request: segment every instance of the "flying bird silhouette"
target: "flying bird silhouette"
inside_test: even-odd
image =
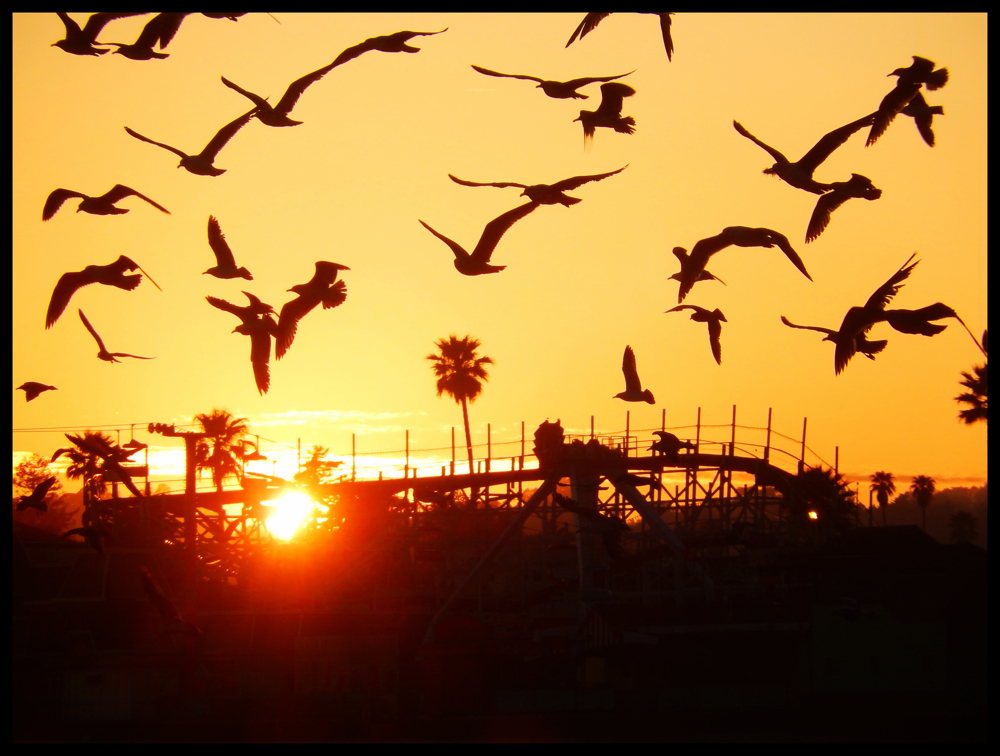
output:
[[[871,341],[867,339],[864,332],[860,332],[854,336],[855,342],[855,351],[863,354],[870,359],[874,361],[876,355],[883,351],[887,344],[887,340]],[[786,326],[798,329],[811,330],[826,334],[823,340],[837,343],[840,336],[840,332],[835,330],[823,327],[798,325],[791,322],[785,316],[781,316],[781,320]]]
[[[617,394],[613,398],[618,398],[630,402],[645,402],[651,404],[656,404],[652,392],[648,389],[643,391],[636,367],[636,359],[631,346],[626,346],[623,356],[622,365],[622,371],[624,376],[626,387],[624,391]]]
[[[258,297],[248,292],[242,292],[248,299],[251,304],[242,307],[212,296],[206,296],[206,301],[216,308],[236,315],[244,325],[254,323],[261,315],[272,315],[276,314],[272,306],[263,302]]]
[[[281,127],[298,125],[303,122],[293,120],[287,116],[305,90],[312,84],[318,81],[335,67],[336,63],[332,63],[295,80],[289,85],[278,104],[273,106],[268,103],[266,99],[244,89],[223,77],[221,79],[224,85],[250,99],[256,106],[255,115],[264,124],[274,127]]]
[[[127,461],[130,456],[134,454],[135,450],[128,451],[113,444],[108,444],[92,442],[80,435],[63,434],[80,450],[98,457],[104,462],[100,470],[112,470],[116,475],[121,483],[136,497],[141,497],[141,493],[132,481],[128,472],[121,466],[121,462]],[[62,451],[71,451],[61,449],[53,457],[54,461]]]
[[[246,267],[237,267],[234,256],[227,242],[217,219],[210,215],[208,222],[208,241],[216,259],[216,265],[203,272],[203,274],[209,274],[220,279],[242,278],[250,281],[254,278]]]
[[[47,512],[47,505],[44,501],[45,497],[57,480],[56,476],[51,476],[36,485],[31,494],[21,496],[16,506],[17,511],[23,511],[30,507],[43,512]]]
[[[145,593],[156,608],[166,625],[166,633],[197,636],[202,634],[200,630],[195,624],[183,619],[181,614],[168,598],[159,584],[148,569],[140,565],[139,570],[141,582]]]
[[[833,182],[830,186],[832,191],[820,196],[809,222],[805,239],[807,244],[818,238],[830,223],[832,212],[838,208],[851,198],[861,198],[871,201],[879,199],[883,191],[874,186],[870,179],[862,175],[854,173],[848,182]]]
[[[920,134],[924,141],[931,147],[935,147],[935,136],[932,128],[934,115],[944,115],[943,106],[929,106],[922,95],[918,92],[900,112],[913,118]]]
[[[52,44],[71,54],[96,56],[106,54],[108,50],[95,47],[97,37],[105,25],[112,20],[132,16],[145,14],[140,12],[114,13],[96,13],[90,16],[85,26],[82,30],[78,23],[71,18],[67,13],[57,12],[65,27],[65,38]]]
[[[944,86],[948,80],[948,69],[934,70],[934,62],[922,57],[912,56],[914,62],[908,68],[898,68],[887,76],[898,76],[895,88],[885,96],[880,104],[866,142],[866,147],[875,143],[894,119],[918,93],[923,84],[930,91],[934,91]]]
[[[73,535],[82,537],[87,545],[94,549],[99,553],[103,553],[103,540],[109,536],[108,532],[102,528],[88,527],[73,528],[62,535],[63,538]]]
[[[577,38],[582,39],[591,31],[605,18],[612,14],[608,13],[587,13],[571,36],[565,47],[569,47]],[[673,46],[671,34],[671,13],[663,13],[641,12],[647,15],[655,15],[659,17],[662,37],[668,60],[672,60]]]
[[[738,122],[734,120],[733,124],[738,133],[749,139],[770,154],[776,161],[772,167],[763,170],[764,174],[777,176],[792,186],[816,194],[823,194],[831,189],[833,185],[817,182],[813,177],[813,173],[835,150],[846,142],[850,136],[866,126],[870,126],[873,122],[876,114],[872,113],[858,120],[834,130],[824,136],[804,156],[794,163],[790,161],[780,152],[756,138]]]
[[[697,281],[717,278],[706,270],[707,262],[713,255],[729,246],[774,248],[776,245],[805,277],[812,280],[801,259],[784,235],[770,229],[735,226],[725,228],[720,234],[698,241],[689,255],[683,247],[675,247],[673,251],[681,264],[681,270],[668,278],[680,281],[678,303],[682,302]]]
[[[178,167],[183,167],[190,172],[198,175],[219,176],[227,170],[216,168],[213,164],[219,152],[228,142],[257,112],[256,108],[239,117],[223,127],[212,139],[201,152],[195,155],[189,155],[176,148],[155,141],[141,135],[128,127],[124,129],[136,139],[155,145],[172,152],[181,157]]]
[[[419,52],[421,49],[407,44],[414,36],[429,36],[439,34],[448,30],[447,26],[445,29],[435,32],[402,31],[392,34],[369,38],[362,42],[344,50],[334,61],[332,65],[336,67],[369,51],[380,51],[390,53],[402,52],[413,53]]]
[[[618,82],[601,84],[602,102],[596,111],[581,110],[579,117],[573,120],[582,122],[584,133],[584,142],[585,148],[593,138],[597,127],[605,127],[614,129],[617,133],[634,134],[635,119],[630,116],[625,117],[621,116],[624,98],[633,96],[636,91],[628,85]]]
[[[97,357],[102,360],[112,363],[120,362],[119,357],[128,357],[146,360],[155,359],[151,357],[143,357],[126,353],[112,353],[107,350],[103,341],[84,314],[79,308],[78,313],[82,322],[98,344],[99,350]]]
[[[141,282],[142,274],[125,275],[125,271],[140,270],[158,290],[162,291],[156,282],[131,258],[121,255],[115,262],[104,266],[88,265],[81,271],[64,273],[59,279],[52,293],[46,316],[45,329],[50,328],[61,316],[73,295],[82,287],[95,283],[113,286],[128,291],[134,290]]]
[[[283,305],[279,317],[276,338],[275,354],[277,359],[281,359],[290,347],[296,334],[298,321],[321,303],[324,309],[334,308],[342,304],[347,297],[345,281],[337,280],[338,271],[351,269],[346,266],[326,261],[316,261],[314,275],[308,282],[291,287],[288,291],[296,293],[297,297]]]
[[[117,184],[103,195],[94,197],[68,189],[59,188],[51,192],[44,205],[42,219],[46,221],[53,217],[67,199],[75,197],[82,199],[76,212],[84,212],[97,215],[119,215],[128,213],[129,209],[115,207],[115,203],[128,196],[134,196],[139,197],[163,212],[169,214],[171,213],[163,207],[144,195],[124,185]]]
[[[693,321],[707,323],[712,353],[717,363],[721,366],[721,322],[727,321],[721,310],[717,308],[711,312],[704,308],[693,305],[678,305],[665,312],[675,312],[687,309],[694,310],[689,319]]]
[[[472,68],[481,73],[488,76],[520,79],[538,82],[536,88],[541,88],[547,96],[557,99],[587,99],[588,96],[577,91],[580,87],[599,82],[610,82],[624,77],[633,72],[615,76],[601,77],[589,77],[579,78],[567,81],[554,81],[528,75],[507,74],[494,71],[473,64]]]
[[[25,390],[25,402],[30,402],[42,393],[51,390],[58,390],[57,387],[33,381],[29,381],[24,383],[15,390]]]
[[[448,173],[449,178],[459,184],[472,187],[493,187],[502,188],[515,187],[524,189],[520,196],[527,196],[530,200],[539,204],[561,204],[567,207],[580,202],[580,199],[568,196],[564,192],[568,190],[573,190],[586,183],[598,181],[621,172],[629,165],[625,165],[622,169],[602,174],[574,177],[563,180],[551,185],[544,184],[530,185],[508,182],[481,183],[463,180]]]
[[[498,266],[489,264],[495,248],[506,231],[518,220],[526,216],[540,205],[536,202],[532,201],[507,212],[491,221],[487,224],[479,241],[471,254],[457,243],[436,231],[421,220],[419,221],[425,228],[451,248],[455,257],[454,266],[462,275],[472,276],[498,272],[504,270],[506,266]]]
[[[110,42],[100,44],[116,46],[115,54],[120,54],[129,59],[139,61],[168,58],[168,54],[154,51],[153,46],[159,44],[162,50],[168,44],[175,34],[186,14],[182,13],[160,13],[146,24],[135,43],[130,44]]]
[[[695,444],[689,441],[682,441],[675,435],[665,431],[654,431],[654,434],[660,438],[649,447],[649,451],[658,451],[672,460],[677,460],[679,450],[683,448],[695,452],[697,449]]]
[[[261,395],[268,392],[270,383],[269,368],[269,363],[271,351],[271,339],[278,334],[278,324],[271,315],[267,314],[254,319],[245,321],[231,331],[249,336],[251,340],[251,362],[256,386]]]

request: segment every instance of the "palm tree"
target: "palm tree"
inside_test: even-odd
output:
[[[922,528],[926,533],[926,511],[936,491],[935,483],[934,479],[928,476],[918,475],[913,478],[909,489],[922,511]]]
[[[493,364],[491,357],[480,357],[475,353],[482,343],[469,335],[459,340],[453,333],[447,340],[440,339],[434,343],[439,349],[439,354],[431,354],[426,357],[434,363],[432,369],[437,379],[436,387],[438,398],[445,392],[462,406],[470,473],[474,472],[471,436],[467,404],[472,402],[481,394],[483,387],[482,383],[488,380],[488,374],[484,366]]]
[[[110,527],[112,513],[109,505],[99,503],[107,491],[107,484],[103,472],[103,459],[97,455],[74,446],[63,453],[71,462],[66,472],[67,479],[83,479],[83,499],[84,511],[81,524],[85,527]],[[115,445],[113,439],[105,433],[88,430],[83,433],[83,440],[89,446],[109,451]]]
[[[849,529],[854,519],[856,507],[856,495],[844,477],[830,468],[815,467],[805,469],[793,478],[794,491],[791,503],[792,516],[803,522],[813,518],[812,512],[820,525],[834,531],[843,531]]]
[[[871,475],[870,479],[882,512],[883,526],[886,527],[886,511],[889,503],[889,499],[896,491],[893,474],[889,472],[880,471]]]
[[[987,414],[988,408],[987,364],[973,366],[974,375],[962,370],[961,375],[963,379],[959,384],[969,390],[954,398],[961,404],[965,404],[970,406],[960,410],[959,417],[965,424],[973,424],[979,421],[988,422]]]
[[[197,469],[199,473],[205,470],[211,470],[217,492],[221,493],[224,477],[238,475],[240,468],[233,451],[239,444],[239,440],[250,433],[246,418],[236,418],[226,410],[214,408],[210,414],[199,414],[194,417],[194,421],[208,437],[197,442],[195,452]]]

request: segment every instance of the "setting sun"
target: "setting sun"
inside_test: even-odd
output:
[[[274,502],[274,513],[265,520],[266,527],[271,534],[282,540],[290,540],[304,519],[308,516],[315,506],[313,501],[305,494],[301,492],[291,492]]]

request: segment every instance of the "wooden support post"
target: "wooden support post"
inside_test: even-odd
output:
[[[356,478],[356,452],[355,437],[355,433],[352,433],[352,475],[351,479],[353,483]]]
[[[769,408],[768,413],[766,440],[764,452],[764,461],[769,462],[770,444],[772,421],[772,408]]]
[[[627,410],[626,414],[625,445],[625,456],[628,457],[629,451],[630,422],[630,411]]]
[[[453,425],[451,428],[451,466],[450,471],[452,476],[456,475],[455,474],[456,450],[455,447],[455,429]]]
[[[839,446],[835,446],[835,457],[834,472],[839,474]]]
[[[665,430],[665,415],[666,411],[664,407],[662,410],[661,419],[661,430]]]
[[[404,474],[404,478],[408,477],[409,463],[409,430],[405,430],[405,457]]]
[[[803,425],[801,445],[800,458],[798,465],[798,470],[800,474],[804,471],[804,463],[806,447],[807,418],[803,417]]]
[[[590,438],[593,439],[595,435],[595,429],[594,431],[595,426],[594,421],[594,415],[591,415],[590,420]]]

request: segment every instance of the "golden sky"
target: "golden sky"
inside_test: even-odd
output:
[[[60,388],[29,403],[12,393],[13,429],[189,422],[194,414],[225,406],[270,439],[349,452],[352,431],[366,451],[401,448],[404,428],[413,447],[446,447],[462,411],[451,399],[436,397],[428,355],[439,337],[473,335],[495,362],[485,392],[470,408],[475,441],[514,439],[547,418],[573,429],[621,430],[630,409],[632,428],[693,424],[699,406],[707,423],[728,423],[735,403],[740,424],[763,426],[772,407],[775,428],[796,437],[809,417],[808,444],[830,462],[839,445],[841,471],[865,478],[876,470],[933,476],[941,487],[986,481],[987,428],[958,422],[959,373],[984,359],[957,321],[933,338],[899,334],[882,323],[871,334],[890,343],[874,363],[858,354],[841,376],[834,376],[833,347],[817,334],[785,328],[778,319],[837,328],[849,307],[862,304],[915,251],[921,262],[892,305],[912,309],[941,301],[955,308],[978,336],[987,325],[987,23],[985,15],[675,15],[673,59],[668,63],[654,16],[615,13],[583,40],[563,47],[582,15],[308,15],[277,13],[228,21],[189,16],[167,49],[169,59],[137,62],[113,54],[83,58],[50,46],[64,34],[56,14],[13,15],[13,385],[37,380]],[[911,119],[900,115],[876,145],[866,149],[864,129],[819,167],[816,178],[830,183],[862,173],[884,192],[880,200],[846,202],[818,241],[803,243],[815,197],[761,173],[774,160],[732,128],[733,120],[795,160],[827,132],[875,110],[914,54],[949,69],[948,86],[925,97],[946,110],[934,123],[937,147],[924,145]],[[271,390],[260,397],[251,373],[249,338],[230,332],[239,321],[205,303],[206,294],[243,304],[242,288],[281,309],[289,287],[310,279],[317,259],[346,264],[347,303],[307,314],[285,359],[271,362]],[[289,84],[367,38],[403,30],[438,31],[444,34],[413,39],[419,54],[367,53],[335,69],[304,93],[291,115],[303,125],[273,129],[253,120],[222,150],[215,164],[228,172],[208,178],[176,168],[178,157],[126,135],[123,126],[191,153],[200,151],[223,125],[251,108],[249,101],[220,83],[221,75],[276,102]],[[729,248],[708,266],[729,285],[699,283],[684,302],[724,311],[722,366],[712,359],[705,325],[665,311],[677,303],[675,246],[687,247],[732,225],[769,227],[788,236],[815,280],[803,278],[778,250]],[[487,222],[525,201],[516,189],[462,188],[446,177],[533,184],[616,170],[628,170],[570,193],[584,201],[572,207],[543,206],[510,228],[491,261],[509,267],[500,274],[470,278],[456,272],[449,249],[417,223],[419,218],[471,250]],[[600,104],[599,85],[584,87],[589,101],[548,99],[532,82],[483,76],[469,66],[554,79],[634,73],[622,80],[638,91],[623,107],[638,123],[632,137],[600,128],[589,151],[574,117]],[[80,290],[51,331],[42,327],[51,291],[62,274],[123,255],[134,258],[164,289],[144,283],[131,293],[97,284]],[[58,186],[100,196],[118,182],[132,187],[172,211],[166,216],[135,197],[123,201],[127,216],[77,215],[73,199],[48,223],[40,219],[45,198]],[[222,281],[201,273],[214,263],[205,232],[210,213],[254,281]],[[655,393],[655,406],[611,399],[624,388],[620,365],[626,343],[634,348],[643,385]],[[75,314],[80,307],[113,350],[157,357],[112,365],[95,359],[96,346]],[[65,441],[60,433],[14,433],[12,451],[49,455]],[[151,16],[112,21],[100,39],[132,43]],[[179,446],[141,433],[138,438],[166,448]]]

